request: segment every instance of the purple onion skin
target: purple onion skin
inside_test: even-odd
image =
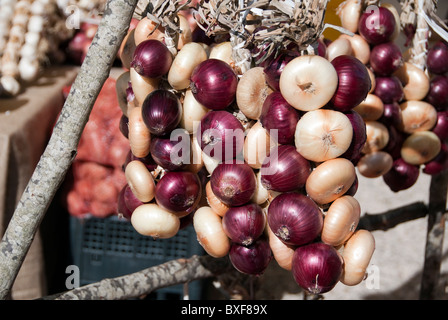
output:
[[[245,205],[236,207],[230,207],[222,219],[222,222],[224,231],[232,241],[241,245],[248,246],[250,245],[263,234],[266,222],[266,218],[261,207],[258,204],[250,203]]]
[[[333,289],[336,284],[338,283],[343,271],[343,261],[340,255],[334,247],[320,242],[313,243],[298,247],[294,252],[292,262],[292,270],[293,276],[297,284],[305,290],[313,294],[320,294],[325,293]]]
[[[178,97],[173,93],[167,90],[162,89],[158,89],[151,92],[145,99],[142,105],[142,117],[143,121],[149,130],[153,135],[160,136],[168,134],[177,127],[180,122],[182,114],[182,106]]]
[[[430,88],[425,100],[426,101],[435,107],[437,111],[444,111],[448,109],[448,77],[444,75],[436,75],[431,79],[430,84]]]
[[[448,111],[438,111],[437,114],[437,121],[435,125],[432,129],[432,130],[439,138],[442,142],[448,139]]]
[[[370,65],[375,74],[379,76],[389,76],[403,65],[404,61],[402,55],[401,50],[399,46],[393,42],[387,42],[374,46],[371,51],[370,58]]]
[[[278,56],[273,59],[264,67],[264,71],[267,83],[273,90],[278,91],[280,90],[279,86],[279,82],[280,76],[286,64],[294,58],[299,56],[301,54],[297,51],[289,50],[288,51],[284,51],[278,54]]]
[[[197,174],[186,171],[174,171],[172,172],[166,172],[164,176],[157,182],[155,192],[155,200],[159,206],[167,210],[180,215],[185,215],[194,211],[197,207],[201,199],[202,191],[202,187]]]
[[[399,103],[404,97],[403,87],[399,79],[395,76],[389,76],[385,77],[376,77],[376,84],[374,92],[375,96],[376,95],[381,99],[384,104],[391,104],[395,102]]]
[[[266,189],[281,192],[295,191],[301,188],[305,185],[307,179],[311,173],[311,166],[310,162],[297,152],[295,146],[289,145],[279,145],[273,148],[262,164],[261,171],[261,183]]]
[[[413,165],[406,162],[401,158],[398,158],[394,160],[392,168],[387,173],[382,176],[384,181],[389,187],[393,192],[397,192],[408,189],[413,186],[416,182],[419,176],[420,171],[419,166]]]
[[[331,62],[337,72],[338,78],[338,87],[329,104],[332,109],[343,112],[349,111],[361,103],[365,99],[371,88],[371,82],[367,68],[362,62],[353,56],[345,55],[341,55],[332,60]]]
[[[267,220],[270,227],[274,234],[286,244],[296,246],[300,246],[311,242],[317,238],[322,230],[323,224],[323,216],[321,210],[313,200],[303,194],[294,192],[283,193],[274,198],[268,208]]]
[[[409,135],[397,129],[397,128],[393,126],[389,126],[387,127],[389,134],[389,139],[388,144],[381,150],[390,154],[394,160],[401,158],[401,148],[403,144],[404,140]]]
[[[400,106],[398,102],[392,102],[394,103],[390,103],[384,104],[384,108],[383,113],[379,120],[379,121],[387,126],[392,126],[398,128],[402,122],[402,112]]]
[[[125,185],[120,191],[118,195],[117,204],[118,215],[119,214],[121,214],[125,219],[130,220],[130,219],[132,215],[133,211],[130,210],[127,205],[126,205],[124,196],[127,185]]]
[[[356,196],[354,195],[357,193],[359,185],[359,180],[357,176],[356,175],[355,180],[352,185],[346,192],[344,195]]]
[[[274,91],[267,96],[263,104],[261,113],[259,119],[263,127],[270,133],[274,130],[277,130],[278,143],[283,144],[292,144],[294,141],[294,136],[296,127],[301,115],[299,111],[291,106],[284,98],[280,92],[281,91]]]
[[[433,45],[428,51],[427,56],[427,65],[428,71],[434,74],[445,74],[448,70],[448,44],[443,41],[439,41]]]
[[[151,139],[150,149],[150,153],[156,163],[166,170],[171,171],[176,171],[184,169],[189,164],[183,162],[182,148],[177,150],[176,145],[182,141],[178,141],[172,140],[168,137],[155,137]],[[180,154],[173,154],[176,150]]]
[[[273,256],[268,241],[264,238],[259,238],[252,244],[248,246],[244,246],[236,243],[232,243],[229,253],[229,258],[231,262],[235,269],[242,273],[259,276],[263,274],[267,268]]]
[[[128,221],[131,217],[134,210],[139,206],[143,204],[143,202],[138,199],[137,198],[134,194],[130,188],[128,184],[126,184],[121,190],[118,197],[118,213],[122,214],[124,218],[128,219]]]
[[[190,78],[191,82],[190,86],[193,94],[197,101],[204,105],[207,108],[213,110],[223,110],[230,106],[235,99],[236,95],[236,91],[238,83],[238,79],[236,74],[230,66],[230,65],[223,61],[218,59],[207,59],[201,63],[194,69]]]
[[[441,149],[439,153],[435,158],[428,162],[424,164],[423,173],[430,175],[435,175],[440,173],[448,168],[448,148],[446,143],[442,143],[441,145]]]
[[[136,48],[134,52],[133,60],[131,63],[131,67],[138,73],[142,76],[150,78],[158,78],[168,73],[169,70],[173,61],[173,57],[166,45],[158,40],[149,39],[140,43]]]
[[[127,116],[123,114],[120,118],[119,127],[120,132],[122,133],[125,138],[128,138],[129,130],[129,125],[128,127],[129,121],[129,120]]]
[[[377,10],[366,11],[361,15],[358,26],[358,30],[361,36],[369,43],[373,45],[384,43],[389,41],[395,29],[395,19],[391,11],[386,8],[382,7],[376,7]]]
[[[244,146],[244,129],[240,121],[231,113],[223,110],[219,110],[217,111],[209,111],[201,120],[200,124],[197,129],[197,139],[202,151],[203,151],[209,156],[219,161],[230,160],[236,158],[236,156],[240,154]]]
[[[252,198],[255,192],[257,184],[255,173],[249,165],[245,163],[237,163],[236,161],[233,163],[220,163],[213,171],[210,180],[212,190],[216,197],[229,206],[240,206],[249,202]]]
[[[339,157],[341,157],[350,160],[355,165],[357,164],[362,155],[362,150],[365,144],[367,139],[366,126],[364,121],[361,115],[357,112],[353,110],[349,110],[351,111],[345,113],[352,125],[353,129],[353,136],[352,141],[349,147],[346,152]]]

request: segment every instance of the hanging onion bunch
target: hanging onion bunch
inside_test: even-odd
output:
[[[228,256],[233,266],[242,273],[261,276],[273,260],[293,274],[297,284],[305,290],[317,294],[328,292],[345,276],[354,280],[345,282],[351,286],[363,280],[355,272],[365,272],[373,253],[371,241],[355,241],[355,250],[367,250],[362,261],[354,259],[348,249],[345,254],[350,263],[345,263],[343,249],[356,233],[361,210],[360,205],[354,197],[357,187],[356,167],[367,141],[368,132],[364,119],[356,109],[373,91],[373,78],[366,64],[350,52],[328,60],[325,43],[319,38],[324,26],[322,22],[327,1],[303,1],[293,8],[287,2],[269,1],[202,1],[195,5],[191,2],[141,1],[135,13],[139,21],[134,32],[134,46],[129,45],[132,29],[125,45],[135,50],[123,50],[120,59],[129,66],[123,74],[119,92],[123,113],[129,118],[126,132],[134,159],[125,166],[129,185],[119,200],[123,213],[139,233],[156,238],[169,238],[176,234],[187,217],[193,225],[198,241],[207,253],[214,257]],[[181,16],[195,18],[192,24],[181,25]],[[137,162],[152,158],[152,165]],[[183,41],[179,46],[181,37],[190,33]]]

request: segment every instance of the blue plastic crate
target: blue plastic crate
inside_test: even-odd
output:
[[[156,239],[141,235],[135,230],[129,222],[114,216],[106,218],[87,217],[79,218],[70,216],[70,234],[73,265],[79,266],[81,286],[99,281],[103,279],[117,277],[139,271],[146,268],[158,265],[171,260],[182,258],[189,258],[193,255],[201,255],[205,252],[198,242],[192,224],[180,230],[177,235],[169,239]],[[183,284],[159,289],[149,295],[149,299],[165,300],[170,299],[183,300],[184,292]],[[188,295],[190,300],[198,300],[202,298],[202,280],[196,280],[188,284]]]

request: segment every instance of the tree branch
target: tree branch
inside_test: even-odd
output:
[[[105,279],[99,282],[91,284],[63,293],[41,298],[43,300],[94,300],[98,299],[111,300],[119,300],[130,299],[142,296],[161,288],[189,282],[206,278],[213,277],[226,272],[232,267],[227,257],[218,259],[208,256],[195,256],[188,259],[180,259],[169,261],[160,265],[145,269],[141,271],[115,278]]]
[[[445,217],[447,202],[448,180],[448,169],[431,178],[429,208],[425,256],[424,266],[423,268],[421,284],[420,299],[425,300],[438,298],[440,289],[439,282],[443,251],[442,253],[445,227]]]
[[[106,5],[103,17],[88,53],[63,107],[59,118],[53,130],[49,143],[40,160],[21,198],[0,244],[0,272],[1,276],[0,289],[0,299],[6,299],[42,220],[51,202],[64,179],[69,168],[75,158],[80,137],[89,118],[90,113],[98,95],[104,83],[109,76],[110,70],[115,59],[120,45],[127,33],[137,0],[109,0]]]
[[[358,228],[367,230],[371,231],[376,230],[380,230],[385,231],[394,227],[404,222],[424,217],[428,214],[429,211],[427,206],[422,202],[416,202],[408,205],[387,211],[383,213],[373,214],[365,213],[358,224]]]

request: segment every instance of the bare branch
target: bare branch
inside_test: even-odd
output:
[[[138,272],[116,278],[106,279],[96,283],[91,284],[63,293],[51,296],[43,297],[42,300],[95,300],[99,299],[112,300],[130,299],[146,295],[153,291],[161,288],[189,282],[206,278],[213,277],[226,272],[232,267],[228,259],[224,258],[217,259],[210,256],[194,256],[188,259],[180,259],[169,261],[163,264],[142,270]]]
[[[6,299],[42,220],[48,208],[76,155],[80,137],[89,117],[91,110],[104,83],[108,77],[119,48],[127,32],[136,4],[138,0],[108,0],[104,13],[96,35],[92,43],[86,58],[74,83],[54,129],[48,145],[41,158],[21,198],[0,244],[0,272],[1,276],[0,289],[0,299]]]

